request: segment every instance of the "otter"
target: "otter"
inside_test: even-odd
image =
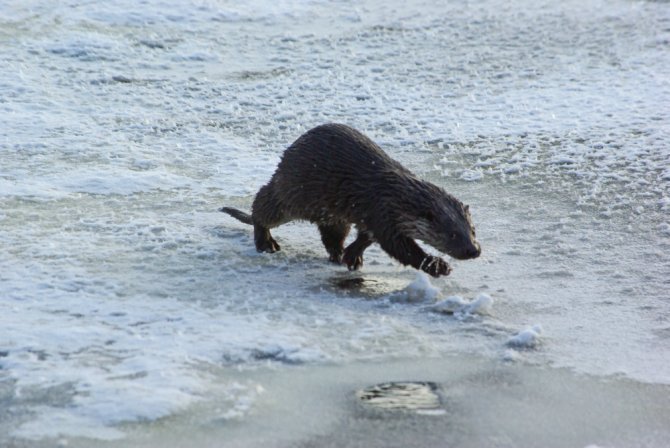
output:
[[[311,129],[297,139],[284,153],[270,181],[259,190],[253,202],[251,215],[231,207],[219,209],[246,224],[253,225],[255,246],[259,252],[275,252],[281,249],[269,230],[292,220],[306,220],[317,224],[324,245],[332,262],[345,264],[351,270],[359,270],[363,264],[363,252],[373,243],[378,243],[384,251],[404,265],[410,265],[435,277],[447,275],[452,271],[450,265],[439,257],[426,254],[414,240],[420,240],[456,259],[474,259],[481,253],[468,207],[442,189],[419,178],[385,153],[377,144],[357,130],[342,124],[324,124]],[[344,243],[352,224],[357,227],[357,238],[344,249]]]

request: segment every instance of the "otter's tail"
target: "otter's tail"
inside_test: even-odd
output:
[[[218,210],[225,213],[226,213],[242,222],[246,224],[253,225],[252,217],[248,214],[237,209],[229,207],[223,207]]]

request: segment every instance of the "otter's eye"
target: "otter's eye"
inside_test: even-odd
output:
[[[451,240],[456,240],[457,236],[458,235],[454,232],[450,234],[450,236]]]

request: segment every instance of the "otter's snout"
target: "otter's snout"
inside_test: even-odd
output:
[[[481,248],[479,244],[475,242],[476,243],[470,244],[464,248],[456,254],[455,258],[464,260],[469,259],[473,259],[479,257],[481,253]]]
[[[467,250],[466,250],[465,254],[467,259],[470,259],[479,257],[481,253],[481,248],[479,244],[475,243],[472,247]]]

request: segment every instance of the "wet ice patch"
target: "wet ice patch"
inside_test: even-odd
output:
[[[53,179],[53,185],[57,188],[65,191],[94,194],[115,194],[126,195],[158,189],[170,189],[183,187],[189,184],[186,178],[168,172],[164,170],[139,171],[117,168],[111,169],[112,173],[106,170],[99,170],[95,169],[70,173],[65,173],[57,179]]]
[[[126,436],[124,432],[115,428],[106,426],[95,419],[84,415],[78,415],[67,409],[62,409],[46,406],[42,406],[34,409],[37,413],[36,418],[19,426],[12,434],[13,436],[23,438],[30,440],[39,440],[43,438],[56,438],[62,435],[67,435],[71,437],[83,437],[100,440],[109,441],[122,439]]]
[[[48,175],[37,178],[25,177],[13,179],[0,179],[0,196],[14,196],[47,199],[63,198],[74,193],[82,193],[106,195],[112,194],[127,195],[154,190],[182,188],[192,185],[191,180],[186,177],[171,173],[163,169],[126,169],[117,167],[106,169],[97,168],[73,170],[69,172],[63,172],[56,175]]]
[[[314,362],[328,358],[299,328],[285,322],[277,325],[261,316],[232,315],[221,309],[206,309],[169,299],[156,301],[146,297],[134,297],[131,302],[119,302],[85,294],[86,286],[79,286],[77,290],[51,295],[35,302],[11,297],[1,306],[0,324],[8,337],[1,340],[0,368],[14,383],[18,394],[46,396],[37,407],[27,403],[35,417],[16,426],[13,436],[36,439],[61,435],[79,436],[110,440],[123,437],[123,431],[116,426],[122,423],[157,419],[179,411],[201,401],[219,397],[222,418],[240,417],[249,410],[258,394],[258,385],[229,381],[216,372],[227,364],[226,360],[235,359],[245,363],[272,360],[283,362]],[[71,385],[66,391],[54,398],[49,388]]]

